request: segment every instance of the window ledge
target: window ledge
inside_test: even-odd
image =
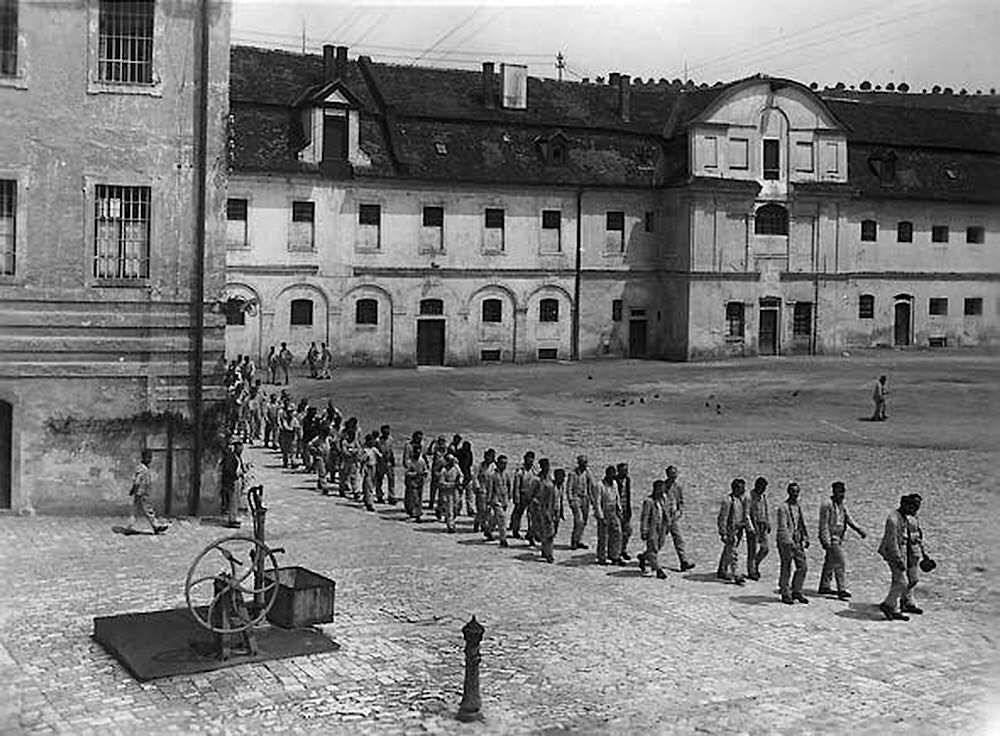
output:
[[[508,253],[504,250],[500,249],[484,249],[481,251],[483,255],[492,256],[504,256]]]
[[[291,244],[288,244],[287,249],[289,252],[306,253],[315,253],[316,251],[315,247],[309,246],[299,246]]]
[[[252,249],[250,244],[246,243],[232,243],[226,243],[226,249],[232,251],[249,251]]]
[[[0,277],[0,285],[7,286],[17,286],[24,285],[23,277],[15,274],[2,274]]]
[[[16,75],[14,76],[0,76],[0,88],[9,88],[23,90],[28,90],[28,85],[27,78],[21,75]]]
[[[744,343],[744,337],[739,337],[725,336],[725,344],[740,344]]]
[[[163,97],[162,82],[156,82],[147,84],[143,83],[125,83],[107,82],[97,81],[92,79],[88,81],[87,94],[110,94]]]
[[[126,288],[147,289],[151,288],[151,284],[148,278],[131,279],[121,278],[95,278],[90,283],[91,286],[101,288]]]
[[[368,254],[377,254],[381,253],[381,248],[363,246],[355,245],[355,253]]]
[[[422,247],[418,249],[418,254],[423,255],[429,255],[434,256],[439,255],[443,255],[447,252],[442,248],[434,248]]]
[[[355,331],[377,331],[379,325],[375,324],[355,324]]]

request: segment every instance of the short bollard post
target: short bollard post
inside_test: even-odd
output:
[[[463,696],[457,716],[458,720],[468,722],[482,719],[479,685],[480,646],[484,633],[484,628],[473,615],[470,621],[463,626],[462,631],[465,641],[465,672],[463,692]]]

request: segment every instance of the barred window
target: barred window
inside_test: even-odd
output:
[[[783,206],[775,204],[768,204],[759,208],[755,215],[755,234],[760,235],[788,235],[788,212]]]
[[[248,203],[247,199],[229,198],[226,205],[227,219],[227,246],[245,248],[248,243]]]
[[[559,303],[557,299],[551,298],[541,299],[539,306],[539,322],[559,322]]]
[[[798,337],[809,337],[812,333],[812,308],[813,306],[811,302],[798,302],[794,305],[793,316],[793,336]]]
[[[150,187],[136,186],[97,185],[95,191],[95,249],[94,276],[98,278],[143,279],[149,277],[150,237]]]
[[[430,227],[439,228],[443,227],[444,208],[439,206],[427,206],[423,208],[423,227]]]
[[[489,229],[504,229],[504,217],[505,213],[504,209],[496,208],[487,208],[485,211],[485,227]]]
[[[913,223],[908,221],[900,221],[897,225],[897,242],[906,243],[911,243],[913,240]]]
[[[938,298],[932,297],[929,300],[929,304],[928,311],[931,316],[947,316],[948,312],[948,298],[936,297]]]
[[[502,301],[499,299],[492,298],[486,299],[482,302],[482,322],[487,323],[502,323]]]
[[[99,19],[98,81],[129,84],[151,84],[153,80],[154,0],[100,0]]]
[[[949,226],[945,225],[932,225],[932,242],[937,243],[947,243],[949,240]]]
[[[18,18],[18,0],[0,0],[0,76],[15,76],[17,72]]]
[[[859,295],[858,312],[858,317],[861,319],[870,319],[874,318],[874,307],[875,299],[873,295]]]
[[[740,302],[727,302],[726,307],[727,337],[733,340],[744,340],[744,335],[745,325],[744,304]]]
[[[966,242],[973,244],[983,244],[985,241],[985,230],[983,226],[969,226],[966,230]]]
[[[612,302],[612,320],[617,322],[622,320],[623,308],[623,299],[614,299]]]
[[[245,300],[237,297],[234,297],[227,300],[223,308],[226,319],[226,326],[245,326],[245,316],[247,304]]]
[[[16,188],[17,182],[13,180],[0,180],[0,275],[15,275],[16,240]]]
[[[422,316],[436,316],[443,315],[443,301],[440,299],[424,299],[420,301],[419,308],[419,314]]]
[[[861,231],[860,240],[867,242],[875,242],[877,239],[877,223],[873,220],[862,220],[860,226]]]
[[[290,326],[313,326],[313,301],[310,299],[293,299],[290,305]]]
[[[301,250],[312,251],[315,246],[315,231],[314,227],[315,215],[315,203],[311,201],[292,201],[292,221],[288,235],[288,250]]]
[[[368,298],[364,299],[359,299],[356,303],[356,308],[355,323],[358,325],[378,325],[378,303],[376,299]]]

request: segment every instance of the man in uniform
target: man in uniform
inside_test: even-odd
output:
[[[376,446],[380,454],[379,462],[375,482],[377,502],[382,503],[384,497],[383,482],[387,482],[387,502],[391,505],[396,505],[395,488],[395,467],[396,463],[390,425],[384,424],[380,428]]]
[[[786,604],[797,602],[805,604],[809,602],[801,592],[807,572],[807,563],[805,550],[809,545],[808,534],[799,500],[800,489],[797,483],[791,482],[787,488],[787,500],[778,507],[776,513],[776,540],[780,560],[779,589],[782,602]],[[793,562],[796,571],[792,577]]]
[[[278,359],[275,348],[272,344],[269,350],[266,360],[267,369],[268,371],[268,383],[273,385],[278,383]]]
[[[454,454],[448,452],[445,456],[445,464],[439,474],[438,481],[438,491],[441,507],[448,533],[455,533],[455,517],[457,497],[457,492],[462,475],[457,463],[457,459]]]
[[[735,478],[731,483],[731,492],[721,503],[717,519],[718,532],[723,545],[716,577],[742,585],[746,580],[738,570],[739,549],[744,531],[753,531],[745,495],[745,481],[741,478]]]
[[[857,526],[847,511],[844,502],[846,491],[844,483],[837,481],[832,484],[832,497],[821,504],[819,514],[819,537],[821,545],[826,552],[818,589],[819,595],[836,595],[843,600],[851,597],[846,581],[846,563],[843,551],[843,542],[848,527],[854,530],[863,540],[867,534]],[[837,590],[830,588],[832,580],[836,580]]]
[[[570,545],[571,549],[586,549],[587,545],[581,541],[588,520],[589,510],[596,502],[598,480],[588,468],[588,459],[586,455],[578,455],[577,460],[577,466],[569,474],[567,480],[567,496],[573,518],[573,526]]]
[[[321,344],[319,359],[319,378],[324,379],[330,379],[333,365],[333,356],[326,343]]]
[[[404,493],[404,507],[408,515],[417,523],[421,523],[422,509],[422,497],[423,487],[429,471],[427,461],[422,450],[422,433],[417,431],[412,434],[411,441],[404,446],[403,459],[405,488]]]
[[[535,454],[532,450],[524,453],[522,466],[515,471],[513,479],[513,493],[514,507],[511,515],[510,526],[511,536],[516,539],[520,539],[520,527],[522,518],[527,508],[530,496],[534,489],[532,480],[535,476],[534,464]],[[526,536],[530,544],[532,542],[529,528]]]
[[[771,530],[771,525],[766,493],[768,482],[764,477],[758,477],[751,492],[749,503],[749,515],[754,530],[747,530],[747,577],[755,581],[760,579],[759,566],[769,552],[768,535]]]
[[[887,417],[886,412],[886,403],[888,391],[886,384],[887,376],[881,375],[875,383],[872,396],[875,407],[874,413],[872,417],[872,421],[885,421]]]
[[[550,461],[546,458],[541,458],[539,462],[538,490],[532,502],[533,508],[529,512],[535,519],[533,533],[538,539],[541,549],[541,556],[549,563],[554,563],[553,544],[556,531],[557,497],[556,487],[550,474]]]
[[[621,524],[622,530],[621,557],[628,562],[631,558],[627,551],[628,543],[632,533],[631,520],[632,516],[631,491],[631,481],[628,463],[623,462],[617,464],[617,473],[616,477],[618,482],[621,502],[622,512]]]
[[[667,509],[668,519],[668,532],[671,536],[680,567],[681,572],[685,572],[695,567],[695,563],[691,562],[687,556],[685,543],[681,525],[681,521],[685,509],[683,491],[683,487],[678,480],[678,470],[675,466],[671,465],[666,468],[666,481],[664,487],[664,502]]]
[[[513,479],[507,467],[507,456],[499,455],[496,459],[496,466],[494,471],[485,477],[486,483],[487,502],[489,506],[492,519],[490,527],[499,533],[499,547],[508,547],[507,537],[508,529],[507,513],[513,499]],[[489,534],[488,539],[492,539],[492,533]]]
[[[910,532],[907,516],[913,513],[913,499],[909,494],[901,497],[898,509],[887,516],[883,537],[878,551],[889,567],[891,576],[890,588],[885,598],[878,606],[887,619],[908,621],[909,617],[900,611],[900,602],[908,593],[907,567],[909,562]]]
[[[599,485],[597,502],[595,506],[595,514],[597,525],[597,540],[596,561],[598,565],[607,565],[609,558],[612,564],[621,565],[625,564],[621,557],[621,518],[622,512],[615,466],[607,466],[604,477]]]
[[[133,479],[129,494],[132,499],[132,509],[130,518],[129,529],[134,529],[136,521],[136,515],[141,514],[146,517],[154,533],[159,534],[169,529],[168,525],[159,522],[149,498],[152,480],[150,470],[153,454],[150,449],[143,449]]]
[[[638,558],[641,572],[645,573],[647,565],[654,571],[658,579],[664,579],[668,577],[659,564],[658,553],[665,543],[670,524],[670,519],[664,496],[666,482],[662,480],[657,480],[653,482],[652,494],[643,501],[640,519],[640,532],[641,538],[645,543],[645,550],[639,553]]]
[[[566,493],[566,472],[564,468],[558,468],[554,471],[553,480],[555,488],[556,498],[555,503],[554,528],[554,538],[558,533],[560,522],[565,519]]]
[[[316,379],[318,375],[317,369],[319,357],[320,353],[315,342],[311,342],[305,358],[304,363],[309,365],[310,378]]]
[[[496,454],[494,448],[489,448],[484,452],[483,459],[476,468],[473,476],[468,484],[472,491],[474,498],[475,520],[474,531],[481,531],[488,541],[493,539],[493,525],[494,518],[488,498],[492,482],[492,477],[496,470]]]

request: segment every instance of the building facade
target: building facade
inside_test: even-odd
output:
[[[193,477],[191,419],[196,396],[192,358],[199,331],[204,333],[206,374],[210,376],[223,349],[223,319],[217,307],[201,325],[194,322],[198,270],[204,268],[206,291],[214,297],[223,289],[226,130],[228,105],[229,7],[223,1],[147,0],[40,3],[0,0],[0,385],[0,506],[18,511],[119,510],[129,505],[127,490],[141,448],[154,449],[155,503],[175,512],[185,512]],[[198,265],[198,124],[208,125],[205,266]],[[207,114],[201,119],[199,89],[207,83]],[[202,21],[207,20],[207,48],[199,41]],[[209,74],[202,74],[202,50]]]
[[[757,77],[714,87],[636,81],[616,73],[595,84],[526,78],[523,68],[485,63],[481,72],[397,66],[349,56],[345,47],[326,47],[322,57],[235,46],[232,57],[230,187],[227,212],[226,352],[264,358],[270,347],[286,342],[300,361],[311,344],[327,343],[341,365],[465,364],[611,356],[692,359],[743,355],[838,352],[856,346],[967,346],[997,341],[1000,290],[1000,133],[986,100],[931,95],[812,89],[792,80]]]

